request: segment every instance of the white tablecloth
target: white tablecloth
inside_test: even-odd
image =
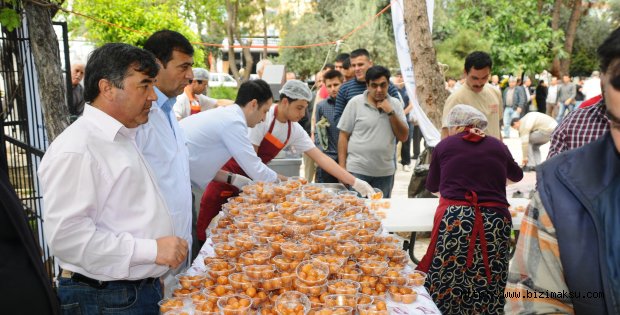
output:
[[[382,221],[383,228],[390,232],[423,232],[432,230],[434,216],[439,202],[439,198],[395,198],[391,199],[386,199],[382,200],[390,203],[390,208],[381,210],[387,215]],[[524,198],[509,198],[508,200],[511,206],[515,208],[519,206],[527,207],[530,199]],[[518,211],[517,216],[512,217],[513,225],[513,230],[519,230],[524,213]]]

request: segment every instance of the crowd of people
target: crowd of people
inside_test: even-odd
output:
[[[164,30],[152,34],[141,48],[114,42],[95,49],[82,69],[76,67],[75,82],[84,74],[82,115],[50,144],[37,172],[43,193],[45,239],[60,268],[56,300],[36,255],[35,243],[17,213],[19,201],[2,176],[2,214],[17,236],[12,241],[26,247],[14,251],[20,260],[16,267],[31,273],[28,282],[41,289],[33,293],[43,303],[30,303],[37,314],[94,314],[112,312],[131,314],[156,314],[166,286],[192,262],[192,244],[206,241],[205,230],[227,200],[252,181],[273,182],[287,178],[266,166],[282,149],[292,145],[307,156],[307,164],[316,163],[316,183],[343,183],[364,197],[378,189],[389,199],[397,166],[397,143],[402,142],[401,165],[411,165],[411,139],[416,139],[415,122],[409,115],[412,107],[399,73],[393,76],[387,68],[374,64],[368,50],[361,48],[340,56],[320,71],[314,92],[306,83],[290,77],[280,89],[277,105],[270,85],[260,79],[243,82],[233,103],[205,97],[209,74],[205,69],[193,68],[193,46],[179,32]],[[499,76],[492,76],[492,57],[484,52],[473,52],[465,58],[462,83],[448,79],[447,88],[452,92],[445,103],[441,131],[443,139],[433,150],[426,188],[440,196],[430,246],[417,268],[428,273],[425,286],[440,310],[446,314],[557,313],[617,314],[620,296],[618,215],[620,131],[620,28],[612,33],[599,48],[600,71],[579,87],[565,74],[560,85],[552,77],[547,88],[544,79],[534,91],[529,79],[508,78],[505,90],[498,89]],[[509,266],[511,222],[505,188],[508,181],[520,181],[524,174],[501,139],[510,136],[510,128],[517,129],[523,145],[523,164],[537,169],[538,187],[524,218],[515,256]],[[551,140],[550,160],[542,165],[539,146]],[[580,296],[550,298],[548,292],[580,292]],[[202,198],[195,224],[192,198]],[[29,313],[28,304],[15,303],[16,312]],[[590,298],[586,292],[601,292],[601,298]],[[7,279],[23,286],[22,277]],[[22,292],[9,293],[22,302]],[[594,91],[597,77],[602,96]],[[204,194],[192,197],[192,187]]]

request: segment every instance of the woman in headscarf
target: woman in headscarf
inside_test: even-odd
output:
[[[505,302],[503,294],[507,279],[510,237],[512,222],[506,197],[506,179],[516,182],[522,180],[523,174],[506,146],[498,139],[485,135],[487,120],[484,114],[469,105],[457,105],[448,114],[449,136],[440,142],[433,152],[426,187],[430,191],[441,195],[434,221],[431,244],[417,269],[428,273],[425,285],[443,314],[502,314]]]

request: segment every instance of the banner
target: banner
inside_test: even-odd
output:
[[[410,52],[405,31],[403,0],[393,0],[391,8],[393,26],[395,37],[395,44],[400,67],[405,84],[408,96],[413,103],[413,109],[410,114],[417,122],[427,145],[435,147],[441,139],[441,134],[426,115],[420,106],[417,98],[416,87],[413,64],[410,56]],[[428,18],[432,33],[432,27],[434,4],[434,0],[426,0]]]

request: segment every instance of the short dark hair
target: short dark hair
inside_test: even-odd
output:
[[[350,59],[356,58],[362,56],[366,56],[369,60],[370,58],[370,56],[369,51],[363,48],[358,48],[360,49],[353,50],[350,55]]]
[[[343,61],[342,66],[343,68],[348,70],[351,66],[350,58],[348,58]]]
[[[382,66],[372,66],[366,71],[365,78],[367,85],[371,81],[376,80],[382,77],[384,77],[389,81],[391,75],[390,71],[386,68]]]
[[[520,118],[516,117],[512,119],[510,123],[510,125],[512,128],[515,124],[516,123],[520,121]]]
[[[328,63],[324,65],[322,69],[323,70],[324,70],[328,69],[333,70],[335,69],[335,65],[331,63]]]
[[[344,63],[344,62],[347,58],[348,60],[350,56],[348,53],[341,53],[337,55],[335,59],[335,62],[339,62]]]
[[[597,51],[600,61],[600,71],[610,76],[608,77],[611,84],[615,89],[620,90],[620,28],[618,28],[612,32],[598,48]],[[613,70],[608,68],[613,65]]]
[[[465,69],[466,73],[469,73],[472,67],[477,70],[483,69],[487,67],[492,68],[492,61],[491,57],[488,53],[480,51],[474,51],[467,56],[465,60]]]
[[[96,49],[90,54],[85,68],[84,87],[84,101],[89,102],[94,101],[100,93],[99,86],[100,79],[107,79],[117,88],[124,89],[123,81],[127,76],[130,68],[137,72],[145,74],[152,78],[156,77],[160,68],[151,52],[145,50],[128,44],[118,43],[108,43]]]
[[[273,94],[268,83],[261,79],[254,80],[250,80],[242,83],[238,91],[235,103],[241,107],[243,107],[248,103],[254,99],[256,99],[258,103],[259,107],[263,106],[268,100],[273,98]]]
[[[173,51],[176,50],[193,57],[194,49],[186,37],[176,31],[168,30],[160,30],[151,35],[146,41],[143,48],[151,52],[152,52],[165,68],[172,57]]]
[[[345,79],[344,78],[341,72],[337,70],[329,70],[331,71],[327,71],[323,76],[323,80],[338,78],[341,82]]]

